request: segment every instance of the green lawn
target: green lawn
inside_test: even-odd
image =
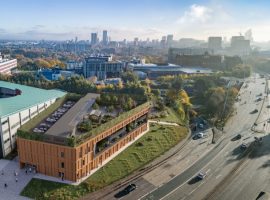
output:
[[[150,131],[133,144],[102,168],[90,177],[84,182],[78,186],[74,186],[58,183],[36,179],[32,179],[22,192],[21,195],[36,199],[64,200],[69,199],[76,199],[86,194],[104,187],[114,182],[127,176],[134,171],[142,167],[184,139],[187,135],[187,129],[184,127],[177,127],[152,124],[150,130]]]
[[[170,122],[174,123],[183,124],[183,123],[180,118],[179,114],[176,113],[173,108],[169,107],[166,107],[166,110],[168,114],[167,116],[160,118],[158,118],[162,121]]]

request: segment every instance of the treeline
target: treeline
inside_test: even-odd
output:
[[[107,93],[128,94],[135,97],[140,100],[138,101],[143,101],[147,99],[149,95],[150,89],[148,85],[143,85],[139,82],[128,82],[124,85],[121,83],[117,85],[108,85],[100,87],[90,82],[82,77],[73,77],[69,79],[60,80],[56,81],[49,81],[42,77],[37,78],[35,73],[19,73],[21,74],[16,74],[12,76],[0,75],[0,80],[31,86],[46,89],[55,89],[55,88],[66,91],[72,93],[82,94],[93,93],[101,93],[105,92]]]
[[[36,58],[23,57],[25,56],[21,54],[16,54],[16,56],[18,63],[18,68],[21,70],[28,70],[26,71],[36,70],[42,68],[51,68],[55,66],[59,66],[61,68],[65,68],[65,63],[56,58],[49,58],[51,57],[44,58],[40,57]]]
[[[197,104],[202,106],[200,110],[202,114],[204,114],[207,118],[218,119],[222,118],[223,119],[227,117],[231,112],[232,111],[236,96],[237,96],[239,87],[242,85],[240,84],[233,87],[227,88],[226,89],[227,82],[224,80],[216,76],[209,76],[207,77],[199,77],[194,80],[193,91],[194,89],[193,94],[194,94],[193,99],[196,103]]]

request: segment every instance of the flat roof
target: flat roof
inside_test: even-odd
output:
[[[76,126],[81,120],[85,114],[89,113],[90,110],[97,97],[101,95],[93,93],[88,93],[87,95],[82,98],[73,106],[58,120],[53,124],[53,126],[48,129],[44,134],[51,135],[62,137],[68,137],[73,131]]]
[[[153,72],[173,72],[173,71],[177,72],[181,72],[189,74],[198,73],[212,73],[212,70],[207,68],[201,67],[185,67],[174,65],[167,65],[165,66],[156,66],[146,67],[148,66],[140,67],[134,67],[133,71],[139,71],[146,72],[144,71]]]
[[[67,93],[56,89],[50,90],[41,89],[33,87],[18,84],[2,81],[0,81],[0,87],[2,87],[12,89],[18,89],[22,91],[21,95],[19,95],[12,97],[4,98],[0,98],[0,117],[5,117],[23,110],[47,101],[64,96]]]

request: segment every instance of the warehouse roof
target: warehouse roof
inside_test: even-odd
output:
[[[10,97],[4,98],[0,98],[0,117],[8,116],[17,112],[45,102],[50,100],[64,96],[66,93],[62,91],[58,90],[47,90],[18,84],[10,83],[11,82],[0,81],[0,88],[6,88],[10,89],[15,90],[17,89],[21,91],[18,95]]]

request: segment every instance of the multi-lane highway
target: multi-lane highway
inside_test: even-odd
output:
[[[140,199],[229,199],[255,199],[261,190],[267,190],[266,186],[269,181],[268,175],[270,167],[268,156],[269,152],[268,144],[270,144],[270,139],[265,134],[257,133],[258,136],[265,136],[262,146],[256,146],[250,155],[245,155],[239,147],[243,142],[250,143],[254,140],[255,133],[250,130],[254,123],[257,119],[260,112],[252,114],[249,113],[256,109],[262,113],[269,112],[266,106],[268,99],[266,97],[266,103],[263,104],[263,101],[255,102],[260,93],[264,94],[265,88],[265,79],[261,79],[257,77],[249,79],[247,88],[242,88],[240,92],[241,96],[241,101],[236,104],[236,114],[227,123],[225,127],[225,135],[222,141],[211,151],[188,169],[167,183],[155,189],[151,192]],[[201,171],[206,172],[207,176],[204,180],[200,181],[193,178]],[[230,140],[239,133],[243,136],[240,140],[234,141]],[[261,120],[264,125],[266,120]]]

